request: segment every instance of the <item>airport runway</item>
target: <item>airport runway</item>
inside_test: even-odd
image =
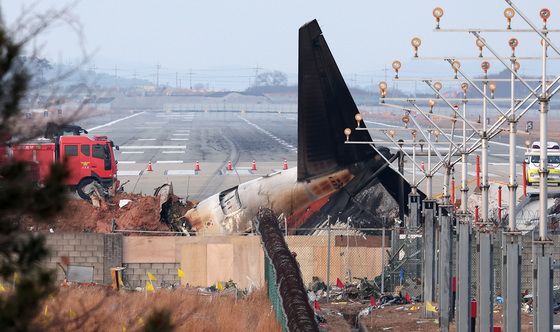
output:
[[[121,148],[115,153],[118,161],[118,175],[121,181],[131,180],[124,188],[130,192],[152,193],[154,188],[167,181],[172,181],[177,195],[198,200],[245,181],[282,169],[284,158],[290,167],[296,165],[297,151],[297,123],[295,114],[220,112],[142,112],[133,114],[106,115],[79,123],[94,135],[106,135]],[[257,171],[251,171],[251,164],[254,159],[257,164]],[[195,161],[200,163],[201,172],[195,172]],[[153,172],[146,171],[148,162],[152,162]],[[232,162],[233,171],[227,171],[228,160]]]
[[[117,154],[120,181],[130,181],[125,187],[126,191],[149,194],[161,184],[171,180],[177,195],[194,200],[199,200],[245,181],[282,169],[284,158],[290,167],[295,167],[297,158],[297,113],[266,113],[222,111],[218,112],[115,112],[78,122],[93,135],[106,135],[121,147]],[[508,148],[506,143],[490,143],[489,179],[506,183],[508,172]],[[521,164],[525,151],[521,137],[516,156],[519,163],[518,172],[518,181],[521,185]],[[370,127],[389,128],[394,125],[371,118],[366,118],[366,125]],[[442,170],[434,176],[434,193],[442,192],[443,178]],[[475,159],[472,155],[469,159],[469,177],[475,178]],[[456,188],[460,187],[460,164],[455,168]],[[382,132],[370,132],[374,140],[379,139],[387,140]],[[407,161],[404,166],[410,180],[412,163]],[[256,160],[257,170],[251,171],[251,161]],[[440,151],[443,155],[449,146],[439,145]],[[195,162],[200,162],[201,172],[195,172]],[[227,171],[228,160],[232,162],[234,171]],[[148,161],[152,163],[153,172],[146,171]],[[427,158],[418,157],[418,164],[423,160],[427,168]],[[417,170],[417,180],[422,179],[423,173]],[[426,185],[422,183],[418,187],[423,191]],[[438,159],[434,156],[433,163]]]

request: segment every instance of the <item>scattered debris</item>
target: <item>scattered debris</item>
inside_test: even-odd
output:
[[[41,232],[89,232],[108,233],[112,231],[112,220],[115,219],[116,230],[157,231],[169,231],[171,227],[161,221],[159,198],[152,196],[145,196],[137,194],[118,193],[113,197],[109,198],[106,202],[101,202],[99,207],[95,207],[91,203],[81,199],[69,199],[65,204],[65,209],[47,222],[36,220],[30,216],[24,217],[21,223],[24,228],[32,231]],[[173,215],[182,215],[192,206],[191,202],[182,203],[178,197],[171,195]],[[129,201],[123,206],[120,201]]]

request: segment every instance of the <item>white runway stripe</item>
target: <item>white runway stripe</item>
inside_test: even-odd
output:
[[[186,149],[186,146],[184,145],[144,145],[146,146],[140,145],[123,145],[125,146],[120,146],[120,149]]]
[[[129,170],[127,171],[117,171],[117,175],[120,176],[138,176],[143,171],[139,170]]]
[[[138,141],[154,141],[157,139],[153,138],[139,138]]]
[[[168,175],[194,175],[196,174],[194,170],[167,170],[166,173]]]
[[[88,133],[89,132],[105,127],[110,126],[119,122],[132,118],[145,113],[146,112],[142,112],[118,119],[101,125],[87,129]]]
[[[180,154],[185,153],[184,149],[183,151],[162,151],[162,153],[167,154]]]
[[[143,151],[123,151],[119,153],[126,154],[142,154],[145,152]]]
[[[163,164],[179,163],[183,163],[183,161],[181,160],[164,160],[160,161],[156,161],[156,163]]]
[[[168,140],[175,141],[187,141],[190,139],[188,138],[172,138]]]
[[[118,161],[118,164],[134,164],[137,162],[135,161]]]

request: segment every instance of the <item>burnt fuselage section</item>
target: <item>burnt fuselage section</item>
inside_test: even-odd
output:
[[[201,202],[194,208],[188,211],[185,217],[192,230],[200,234],[228,234],[249,232],[252,228],[252,222],[260,207],[268,207],[277,215],[283,214],[287,217],[292,215],[296,211],[305,208],[318,199],[329,195],[339,190],[351,181],[354,176],[348,168],[320,177],[306,181],[297,181],[297,168],[292,168],[287,170],[271,174],[239,185],[216,194]]]

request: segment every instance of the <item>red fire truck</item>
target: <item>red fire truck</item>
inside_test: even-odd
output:
[[[0,147],[0,160],[10,160],[28,162],[31,170],[33,179],[40,183],[49,175],[51,164],[65,160],[70,174],[65,181],[65,184],[76,190],[80,197],[89,200],[89,196],[84,191],[84,187],[96,181],[104,187],[118,186],[117,175],[117,163],[113,152],[113,148],[119,149],[105,136],[96,136],[92,138],[79,134],[88,132],[77,126],[67,126],[51,134],[49,138],[44,138],[21,144],[9,145],[5,148]]]

